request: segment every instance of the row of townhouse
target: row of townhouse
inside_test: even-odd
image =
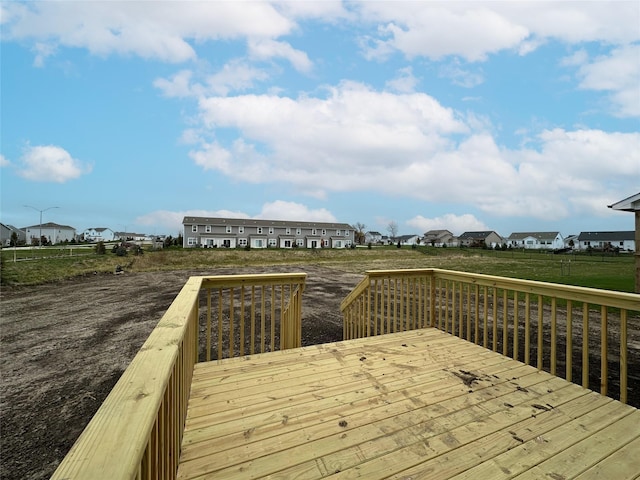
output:
[[[311,222],[252,219],[204,217],[189,217],[183,219],[183,247],[228,248],[244,247],[257,248],[265,248],[269,247],[280,248],[348,248],[354,244],[355,236],[355,231],[353,227],[345,223]]]

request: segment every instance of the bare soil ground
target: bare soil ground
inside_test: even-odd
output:
[[[0,300],[0,372],[2,376],[0,395],[0,479],[38,479],[49,478],[187,280],[192,275],[306,271],[308,275],[303,301],[303,346],[342,340],[342,319],[339,308],[340,303],[359,281],[362,275],[320,266],[279,266],[275,267],[139,273],[126,273],[122,275],[93,275],[57,283],[33,287],[3,288]],[[629,372],[634,396],[640,389],[640,349],[630,352]],[[634,323],[629,336],[635,341],[640,341],[639,325]],[[597,371],[600,358],[592,357],[594,364],[592,371]],[[575,372],[574,381],[579,381],[579,372]]]
[[[0,402],[0,478],[20,480],[49,478],[187,280],[192,275],[305,271],[308,275],[303,304],[303,345],[342,340],[342,320],[339,307],[341,301],[363,276],[325,268],[296,266],[262,269],[222,269],[203,272],[185,271],[146,273],[126,273],[122,275],[98,275],[35,287],[3,288],[0,300],[0,371],[2,378]]]

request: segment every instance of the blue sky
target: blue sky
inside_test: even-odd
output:
[[[387,233],[390,222],[396,223],[400,234],[423,233],[431,229],[448,229],[457,235],[469,230],[494,230],[503,236],[522,231],[560,231],[564,236],[590,230],[633,230],[633,214],[612,211],[606,206],[640,191],[640,4],[636,1],[538,2],[328,1],[294,2],[0,2],[1,40],[0,221],[19,227],[38,224],[41,208],[44,220],[72,226],[79,231],[96,226],[152,234],[178,234],[184,215],[362,223],[367,229]]]

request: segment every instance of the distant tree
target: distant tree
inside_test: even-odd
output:
[[[163,244],[165,248],[171,247],[173,244],[173,237],[170,235],[169,235],[164,239]]]
[[[183,245],[183,237],[181,233],[180,232],[174,241],[174,245],[177,246],[182,247]]]
[[[392,221],[388,224],[387,228],[390,238],[391,241],[395,241],[396,238],[398,234],[398,226],[396,222]]]
[[[13,231],[10,238],[10,246],[12,246],[14,247],[18,245],[18,237],[16,232],[14,231]]]
[[[355,241],[360,245],[364,244],[365,240],[365,233],[366,225],[362,223],[358,222],[354,224],[355,232]]]

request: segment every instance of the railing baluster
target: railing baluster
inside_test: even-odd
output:
[[[492,334],[492,341],[493,351],[497,353],[498,329],[498,302],[497,289],[495,286],[492,290],[493,309],[492,310],[493,315]]]
[[[627,309],[622,309],[620,313],[620,401],[623,403],[627,403],[627,361]]]
[[[484,300],[483,303],[484,309],[483,307],[484,320],[483,329],[484,327],[483,334],[483,345],[486,349],[488,345],[488,287],[484,285],[483,290],[483,296]]]
[[[232,286],[229,293],[229,357],[234,357],[234,345],[235,341],[234,328],[235,323],[234,300],[234,289]]]
[[[245,350],[245,307],[245,286],[243,285],[241,286],[240,297],[241,304],[240,311],[240,353],[239,351],[240,356],[244,356]]]
[[[211,329],[212,311],[212,292],[211,288],[207,288],[205,291],[207,298],[207,306],[206,329],[206,361],[211,361],[211,339],[212,333]]]
[[[567,381],[572,381],[573,376],[572,371],[573,342],[573,305],[571,300],[567,300],[566,335],[566,355],[565,364],[566,366],[565,377]]]
[[[218,354],[217,359],[223,358],[223,289],[219,287],[218,294],[218,343]]]
[[[601,306],[601,350],[600,354],[601,358],[601,370],[600,374],[601,380],[601,395],[607,395],[608,387],[608,315],[606,306]]]
[[[530,364],[530,348],[531,350],[530,341],[530,310],[531,306],[530,301],[530,293],[526,291],[525,296],[525,355],[524,364]]]
[[[582,347],[582,386],[585,388],[589,388],[589,319],[589,307],[587,302],[584,302],[583,307],[583,318]]]
[[[474,342],[479,345],[479,323],[480,319],[479,314],[479,298],[480,294],[479,293],[480,291],[478,283],[475,286],[475,293],[474,316]]]
[[[508,343],[509,345],[508,338],[508,293],[507,289],[503,289],[503,315],[502,313],[503,321],[502,319],[503,327],[502,337],[503,351],[503,355],[508,356]]]
[[[543,368],[543,317],[544,313],[543,306],[543,295],[538,295],[538,321],[537,325],[538,329],[537,334],[537,368],[542,371]]]
[[[514,307],[513,312],[513,326],[513,354],[512,358],[518,361],[519,357],[519,292],[514,290],[514,297],[513,303]]]
[[[251,334],[250,332],[251,337],[250,346],[250,354],[255,354],[256,333],[255,324],[256,320],[255,315],[255,306],[256,302],[255,289],[255,285],[252,285],[251,292],[251,297],[250,318],[251,324],[250,328]]]
[[[552,297],[551,304],[551,344],[550,374],[556,375],[557,351],[557,309],[556,311],[557,303],[557,299],[554,297]]]
[[[261,349],[260,353],[264,353],[265,351],[266,324],[266,286],[262,284],[261,291],[261,328],[260,332],[261,340]]]

